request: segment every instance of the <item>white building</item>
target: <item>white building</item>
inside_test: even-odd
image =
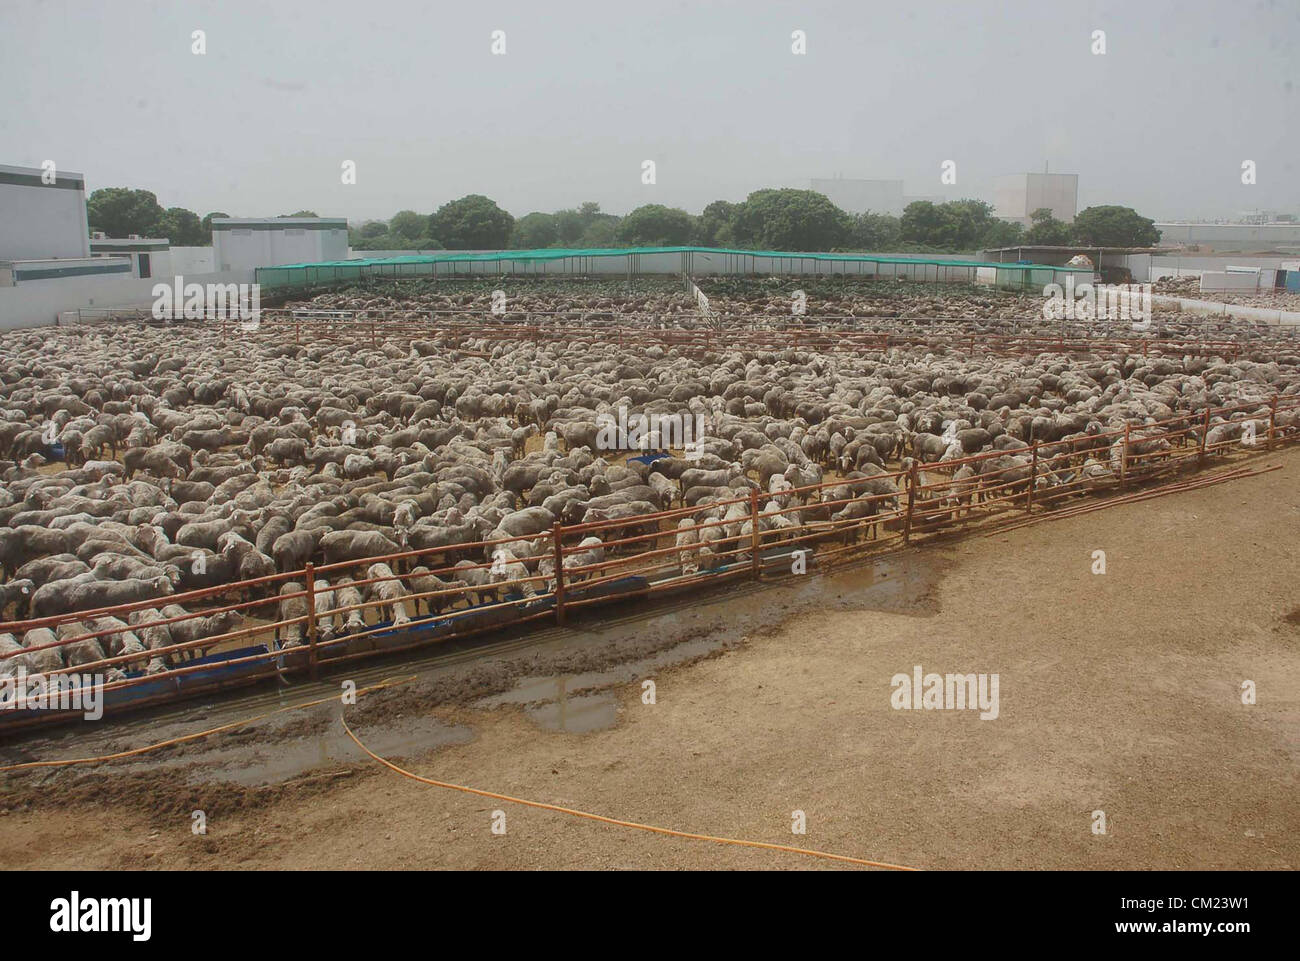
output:
[[[1175,245],[1198,246],[1204,249],[1229,252],[1244,251],[1289,251],[1300,250],[1300,224],[1288,223],[1253,224],[1213,224],[1174,222],[1157,222],[1155,226],[1161,233],[1161,244],[1166,246]]]
[[[259,267],[343,260],[348,258],[347,220],[343,218],[213,218],[212,225],[215,266],[218,271],[249,270]]]
[[[995,178],[994,199],[995,215],[1001,219],[1018,222],[1027,227],[1031,225],[1031,215],[1036,209],[1049,208],[1056,220],[1071,224],[1077,212],[1078,174],[1024,173]]]
[[[144,239],[137,237],[126,239],[108,239],[98,235],[89,242],[92,255],[127,258],[131,266],[131,276],[144,280],[153,277],[170,277],[172,273],[170,246],[168,239]]]
[[[45,260],[59,258],[88,258],[90,253],[84,180],[83,174],[56,170],[53,182],[45,183],[43,169],[0,165],[0,261]]]

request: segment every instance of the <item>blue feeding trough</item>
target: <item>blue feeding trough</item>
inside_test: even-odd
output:
[[[257,677],[270,673],[274,669],[268,660],[256,661],[233,665],[227,662],[270,652],[266,645],[257,645],[209,655],[184,663],[184,667],[206,667],[207,669],[181,675],[177,679],[181,692],[216,684]]]
[[[56,442],[46,446],[45,455],[47,461],[64,461],[66,458],[66,451],[63,444]]]
[[[670,453],[666,451],[658,451],[627,458],[626,462],[630,464],[634,462],[648,465],[659,459],[670,457]]]
[[[134,684],[129,687],[106,691],[104,695],[104,707],[106,711],[150,700],[154,698],[175,695],[180,689],[179,678],[171,677],[163,677],[155,680]],[[143,671],[127,672],[127,678],[131,680],[146,676]]]

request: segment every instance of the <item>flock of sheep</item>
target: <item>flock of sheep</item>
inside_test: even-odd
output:
[[[566,341],[440,337],[380,342],[345,337],[298,345],[266,324],[252,333],[181,324],[43,328],[0,335],[0,617],[49,621],[0,627],[0,673],[37,675],[112,659],[110,681],[133,669],[156,674],[202,653],[245,621],[229,597],[176,605],[170,595],[343,562],[357,564],[351,575],[316,577],[312,595],[299,578],[248,586],[237,600],[263,600],[275,612],[282,646],[301,645],[310,597],[322,640],[365,630],[365,613],[400,626],[415,615],[498,598],[506,585],[527,596],[555,586],[552,526],[604,522],[562,558],[578,575],[655,545],[606,547],[627,535],[660,530],[646,515],[683,505],[695,509],[666,534],[686,575],[740,555],[754,533],[748,497],[757,491],[762,539],[796,533],[805,523],[866,521],[898,504],[898,472],[916,463],[949,480],[958,503],[984,480],[1028,482],[1030,442],[1046,442],[1060,458],[1038,478],[1045,485],[1104,478],[1115,471],[1113,444],[1097,437],[1127,424],[1145,451],[1170,445],[1157,423],[1212,407],[1246,405],[1242,417],[1211,421],[1212,441],[1234,438],[1277,397],[1300,401],[1300,349],[1261,341],[1232,361],[1213,356],[1000,355],[928,345],[855,355],[735,347],[716,351],[642,344],[619,349],[593,336]],[[709,431],[690,452],[652,460],[601,448],[601,424],[619,412],[691,417]],[[625,300],[610,292],[551,284],[530,308],[614,314],[623,322],[660,325],[686,298],[667,289]],[[488,287],[429,285],[426,298],[489,315]],[[311,306],[388,305],[402,298],[371,293],[322,295]],[[944,474],[944,464],[981,451],[995,455]],[[1276,414],[1280,434],[1300,429],[1295,409]],[[974,293],[959,313],[1000,313]],[[141,604],[123,619],[100,609]]]

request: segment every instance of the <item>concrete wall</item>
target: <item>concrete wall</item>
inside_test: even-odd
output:
[[[14,287],[0,287],[0,329],[37,326],[56,323],[60,313],[80,308],[149,307],[154,303],[153,288],[155,284],[169,282],[172,278],[139,279],[120,275],[113,277],[78,277],[26,282]],[[185,277],[186,283],[253,283],[252,271],[230,271],[219,273],[197,274]]]
[[[1220,251],[1263,251],[1279,249],[1300,249],[1300,224],[1269,224],[1259,225],[1237,224],[1202,224],[1156,223],[1156,228],[1161,230],[1161,245],[1197,245]]]
[[[1248,306],[1244,305],[1174,297],[1166,295],[1152,295],[1153,303],[1177,307],[1181,311],[1198,315],[1232,317],[1284,327],[1300,327],[1300,312]]]
[[[29,260],[49,258],[82,258],[90,255],[83,178],[81,174],[56,171],[56,182],[50,186],[41,182],[41,169],[0,165],[0,260]]]
[[[1135,282],[1153,282],[1164,277],[1198,276],[1205,270],[1223,271],[1229,266],[1261,267],[1266,271],[1282,269],[1293,259],[1284,256],[1262,257],[1245,257],[1238,255],[1208,256],[1165,256],[1146,254],[1129,254],[1116,259],[1131,271]],[[1108,254],[1104,259],[1109,265],[1111,258]]]
[[[171,261],[170,268],[173,274],[185,276],[192,274],[210,273],[215,271],[215,252],[213,247],[173,247],[171,249]]]

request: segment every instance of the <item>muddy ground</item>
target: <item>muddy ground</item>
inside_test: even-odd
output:
[[[335,693],[346,677],[362,688],[387,679],[412,679],[343,708],[336,703],[287,712],[209,739],[107,764],[0,775],[0,865],[11,868],[434,868],[841,868],[829,862],[647,834],[424,785],[395,775],[366,758],[340,730],[340,709],[371,749],[429,777],[675,829],[803,846],[925,868],[1295,868],[1300,862],[1300,548],[1300,450],[1266,457],[1285,469],[1257,477],[991,536],[946,537],[904,554],[787,586],[738,585],[687,609],[623,608],[606,620],[544,630],[536,641],[465,642],[415,659],[364,665],[350,673],[101,725],[85,725],[0,745],[0,763],[97,755],[131,748]],[[982,721],[975,711],[893,710],[890,678],[919,664],[928,672],[999,674],[999,718]],[[790,832],[794,810],[806,812],[807,834]],[[207,835],[191,831],[194,810],[205,811]],[[1242,704],[1241,685],[1255,682],[1258,703]],[[506,834],[492,833],[494,810],[505,811]],[[1106,574],[1092,574],[1096,550],[1106,551]],[[655,681],[655,704],[641,700],[645,679]],[[1097,810],[1105,811],[1107,834],[1092,833]]]

